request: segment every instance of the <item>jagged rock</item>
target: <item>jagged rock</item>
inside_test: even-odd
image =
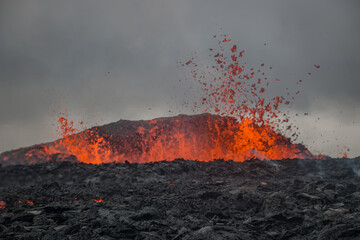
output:
[[[4,208],[0,209],[0,239],[327,239],[356,239],[360,237],[360,177],[351,170],[360,167],[360,158],[354,159],[301,160],[261,161],[254,159],[242,163],[238,162],[217,160],[209,162],[187,161],[180,159],[170,162],[165,161],[145,164],[123,163],[114,163],[95,165],[81,163],[61,162],[45,163],[25,166],[17,165],[0,167],[0,201],[4,201]],[[97,181],[87,181],[96,177]]]

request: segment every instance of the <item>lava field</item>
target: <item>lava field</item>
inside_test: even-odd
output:
[[[52,162],[30,165],[12,165],[0,167],[0,239],[173,239],[350,239],[360,239],[360,158],[354,159],[337,159],[315,160],[298,159],[275,161],[253,159],[243,162],[216,160],[208,162],[194,161],[180,159],[150,163],[109,163],[97,165],[75,162]]]

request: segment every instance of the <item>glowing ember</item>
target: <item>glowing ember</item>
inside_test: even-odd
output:
[[[34,204],[34,202],[30,200],[27,199],[26,201],[29,205],[33,206]]]
[[[103,199],[99,198],[101,199],[92,199],[94,202],[99,203],[103,202]]]
[[[6,202],[4,201],[0,201],[0,209],[4,209],[6,205]]]

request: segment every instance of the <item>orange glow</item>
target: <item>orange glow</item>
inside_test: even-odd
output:
[[[78,161],[82,162],[89,163],[99,164],[107,161],[103,159],[112,159],[110,150],[106,150],[106,144],[105,139],[98,135],[94,131],[88,130],[84,130],[78,134],[74,134],[80,131],[74,127],[74,122],[69,120],[66,112],[59,112],[59,117],[57,122],[61,125],[58,128],[58,132],[63,138],[56,141],[54,143],[47,146],[44,145],[44,151],[46,155],[62,153],[66,155],[72,155],[76,157]]]
[[[30,200],[27,199],[26,201],[29,205],[33,206],[34,204],[34,202]]]
[[[133,132],[117,135],[112,133],[121,130],[112,129],[105,133],[100,133],[95,130],[87,130],[75,135],[71,135],[57,141],[52,145],[44,148],[46,154],[64,153],[68,155],[73,155],[81,162],[97,164],[109,162],[123,162],[127,160],[131,162],[150,162],[180,158],[204,161],[221,158],[228,160],[243,161],[254,157],[262,159],[305,158],[313,158],[312,154],[301,145],[291,143],[289,139],[276,132],[270,125],[259,126],[249,119],[239,122],[234,118],[208,114],[190,116],[181,115],[176,118],[162,118],[146,121],[141,126],[137,125]],[[135,127],[126,121],[130,129]]]
[[[101,199],[92,199],[94,202],[99,203],[103,202],[103,199],[99,198]]]
[[[4,201],[0,201],[0,209],[4,209],[6,205],[6,202]]]

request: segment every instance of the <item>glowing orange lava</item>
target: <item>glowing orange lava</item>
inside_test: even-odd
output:
[[[6,205],[6,202],[4,201],[0,201],[0,209],[4,209]]]
[[[104,159],[112,159],[112,154],[107,148],[104,138],[96,134],[94,131],[85,129],[79,135],[74,133],[81,131],[74,127],[74,122],[69,120],[66,112],[59,112],[58,122],[59,125],[58,130],[59,134],[64,138],[58,140],[47,146],[45,146],[44,151],[47,155],[58,154],[60,153],[65,154],[64,157],[71,155],[75,156],[77,161],[88,163],[92,163],[99,164],[103,162],[108,162]],[[79,123],[82,125],[82,122]]]
[[[292,144],[290,140],[275,131],[270,125],[260,126],[248,119],[240,123],[234,118],[208,114],[192,115],[191,116],[183,115],[171,118],[161,118],[148,121],[120,121],[116,123],[103,126],[96,129],[84,131],[78,134],[66,136],[45,149],[49,154],[56,154],[60,152],[75,156],[81,162],[98,164],[108,162],[123,162],[127,160],[131,162],[150,162],[180,158],[208,161],[221,158],[242,161],[255,157],[261,159],[306,158],[313,158],[311,154],[304,146],[297,144]]]

